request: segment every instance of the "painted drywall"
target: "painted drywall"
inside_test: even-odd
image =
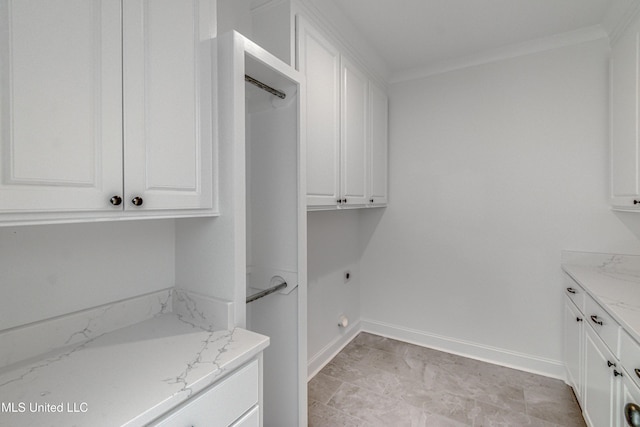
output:
[[[345,329],[338,327],[338,320],[341,315],[347,315],[352,323],[360,319],[360,292],[361,276],[359,266],[361,252],[359,241],[359,223],[360,213],[356,210],[343,210],[341,211],[327,211],[309,212],[307,216],[308,226],[308,347],[308,357],[311,361],[328,346],[343,336]],[[344,272],[351,272],[351,279],[345,283]]]
[[[593,251],[638,251],[638,240],[608,207],[608,43],[604,39],[390,85],[390,205],[381,215],[364,217],[361,223],[362,252],[361,267],[362,318],[402,331],[464,342],[558,363],[562,357],[562,274],[560,268],[560,250],[567,249]]]
[[[155,220],[151,221],[127,221],[103,223],[13,227],[0,227],[0,280],[3,296],[0,300],[0,330],[2,330],[171,287],[174,283],[175,275],[174,259],[175,229],[174,220]]]
[[[251,37],[252,31],[251,25],[250,4],[250,0],[217,0],[217,33],[221,35],[231,30],[235,30],[247,37]]]

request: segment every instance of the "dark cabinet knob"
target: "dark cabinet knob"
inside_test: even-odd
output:
[[[629,427],[640,427],[640,407],[633,403],[629,403],[625,405],[624,410],[625,418]]]
[[[342,202],[342,199],[338,199],[337,202],[339,204],[343,203]]]
[[[343,199],[343,203],[347,203],[347,199],[345,199],[347,198]]]
[[[601,326],[603,325],[603,321],[599,320],[598,316],[596,315],[590,315],[592,322]]]
[[[616,367],[616,364],[609,361],[607,361],[608,367]]]
[[[640,201],[638,200],[634,200],[633,203],[635,205],[640,204]]]
[[[119,196],[115,195],[110,199],[110,203],[114,206],[119,206],[122,202],[122,198]]]
[[[143,199],[141,197],[137,196],[133,198],[131,202],[134,206],[141,206],[143,203]]]
[[[576,321],[578,322],[582,322],[584,320],[582,318],[576,317]]]
[[[370,199],[370,203],[374,203],[374,199],[372,199],[374,198]]]
[[[613,374],[614,372],[614,377],[620,376],[621,378],[623,375],[623,374],[614,369]]]
[[[576,294],[576,290],[570,287],[566,289],[568,293],[572,294]]]

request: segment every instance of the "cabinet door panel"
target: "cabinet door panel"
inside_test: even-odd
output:
[[[341,177],[342,195],[348,205],[361,205],[366,203],[367,160],[368,112],[368,79],[353,63],[343,57],[341,69],[342,79],[341,128]]]
[[[567,298],[565,298],[564,331],[564,355],[567,371],[567,375],[569,383],[573,388],[578,400],[582,401],[582,379],[580,375],[582,367],[582,354],[584,329],[584,316],[577,310],[572,302]]]
[[[636,100],[638,96],[639,62],[638,54],[640,47],[640,21],[636,20],[621,36],[612,47],[610,64],[611,88],[611,161],[612,171],[611,196],[613,205],[629,208],[634,208],[633,199],[640,193],[637,161],[639,154],[638,137],[637,133],[638,119],[636,105]]]
[[[309,206],[335,206],[340,196],[339,192],[340,172],[339,168],[340,156],[339,112],[340,102],[340,58],[338,50],[323,37],[305,20],[297,16],[298,44],[298,68],[306,77],[307,84],[306,103],[307,182],[307,201]]]
[[[614,362],[616,360],[609,352],[604,344],[590,328],[585,326],[586,333],[585,338],[584,381],[584,394],[582,403],[585,417],[591,426],[613,426],[613,411],[615,407],[615,399],[617,395],[616,387],[620,386],[613,374],[613,370],[608,367],[608,361]]]
[[[121,45],[120,0],[55,0],[44,2],[37,0],[0,0],[0,212],[19,212],[117,209],[109,204],[111,195],[122,195],[122,148]]]
[[[124,54],[125,179],[126,209],[133,208],[129,201],[138,195],[144,198],[143,209],[211,208],[212,156],[211,57],[211,37],[215,28],[215,22],[212,17],[215,10],[212,0],[131,0],[124,2],[123,38]]]
[[[614,415],[618,420],[618,426],[623,427],[629,426],[626,420],[625,413],[625,406],[628,404],[640,405],[640,389],[626,376],[623,378],[620,398]]]
[[[370,126],[371,132],[369,137],[370,145],[370,164],[369,195],[374,204],[387,204],[388,146],[388,102],[386,94],[374,84],[370,83],[369,87],[370,117]]]

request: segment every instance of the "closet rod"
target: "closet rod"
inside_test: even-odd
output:
[[[287,287],[287,283],[285,282],[284,282],[268,289],[259,292],[249,296],[246,299],[246,303],[249,303],[266,296],[279,290]]]
[[[255,79],[250,76],[245,74],[245,81],[254,85],[280,98],[280,99],[284,99],[286,98],[286,94],[285,93],[271,87]]]

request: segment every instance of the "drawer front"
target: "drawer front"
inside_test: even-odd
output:
[[[594,301],[591,297],[587,296],[585,302],[585,317],[586,323],[590,325],[596,332],[597,334],[608,347],[611,352],[618,358],[620,357],[619,346],[619,340],[620,326],[616,323],[612,317],[608,315],[602,307]]]
[[[585,311],[585,302],[586,292],[569,276],[565,272],[565,278],[564,282],[565,288],[564,293],[569,297],[582,313],[586,312]]]
[[[624,330],[621,334],[621,340],[620,359],[623,367],[628,374],[628,377],[632,378],[636,385],[640,386],[640,345],[629,335]]]
[[[187,427],[200,425],[205,426],[229,426],[258,403],[258,388],[259,380],[258,361],[253,361],[227,378],[216,384],[209,389],[202,392],[153,425],[157,427]]]
[[[240,419],[233,424],[232,427],[260,427],[259,408],[257,405],[256,407]]]

